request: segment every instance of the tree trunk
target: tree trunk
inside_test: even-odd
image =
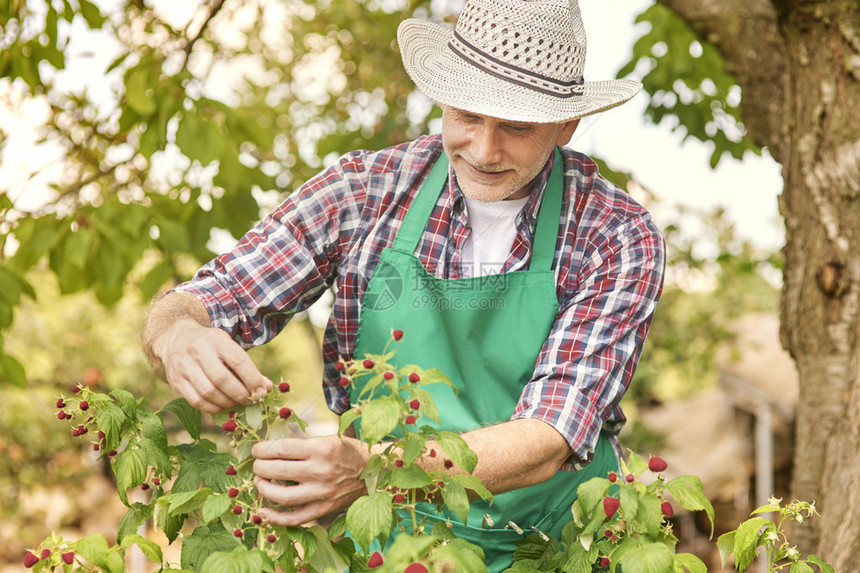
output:
[[[797,363],[800,385],[792,491],[794,498],[815,502],[822,517],[795,524],[791,539],[803,554],[814,553],[841,572],[856,571],[860,552],[860,353],[860,157],[860,29],[860,4],[855,0],[660,0],[682,16],[698,33],[716,45],[725,56],[727,68],[736,74],[743,91],[742,117],[754,141],[767,146],[783,168],[785,186],[779,205],[786,224],[784,281],[781,309],[781,341]]]

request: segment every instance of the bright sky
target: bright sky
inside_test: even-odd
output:
[[[754,240],[761,247],[775,249],[782,244],[782,230],[777,211],[777,198],[782,186],[779,167],[769,156],[759,157],[750,154],[741,162],[724,157],[716,171],[709,168],[710,147],[691,139],[681,143],[681,135],[671,133],[668,127],[650,125],[643,116],[647,96],[641,94],[623,106],[583,121],[571,146],[587,153],[593,153],[605,159],[615,169],[632,172],[641,183],[666,201],[698,206],[723,205],[741,235]],[[586,80],[612,79],[629,57],[633,43],[640,35],[634,25],[634,18],[650,4],[651,0],[580,0],[588,38]],[[46,111],[42,105],[34,104],[26,107],[24,115],[13,116],[0,106],[0,123],[9,134],[0,157],[0,192],[7,190],[24,208],[38,203],[50,173],[33,181],[25,174],[39,166],[52,165],[59,170],[61,155],[57,150],[43,149],[37,152],[33,146],[37,136],[32,126]],[[69,85],[84,83],[92,91],[109,94],[109,85],[101,73],[112,57],[111,50],[101,46],[91,56],[70,63],[69,69],[58,78],[58,83]],[[93,50],[91,42],[77,40],[80,31],[73,31],[79,52]],[[660,212],[654,214],[660,223]]]

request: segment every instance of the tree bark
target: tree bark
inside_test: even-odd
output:
[[[769,147],[773,156],[783,167],[784,189],[779,205],[786,227],[784,279],[781,307],[781,342],[797,363],[800,385],[792,492],[797,499],[815,502],[822,517],[795,524],[791,539],[803,554],[814,553],[840,571],[856,570],[860,544],[860,404],[860,138],[860,5],[856,0],[659,0],[679,14],[703,37],[715,44],[725,57],[727,69],[735,74],[743,91],[742,118],[753,140]]]

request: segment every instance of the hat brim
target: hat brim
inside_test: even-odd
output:
[[[425,20],[409,19],[402,22],[398,29],[398,40],[404,67],[418,88],[431,99],[441,104],[492,117],[514,121],[541,123],[561,123],[604,111],[622,104],[638,93],[642,87],[639,82],[628,79],[584,82],[582,94],[567,98],[553,96],[506,81],[483,71],[458,57],[448,46],[453,33],[451,29]]]

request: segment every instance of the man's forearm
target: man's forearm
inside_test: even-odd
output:
[[[211,324],[208,313],[201,301],[192,295],[184,293],[172,293],[165,296],[154,303],[145,321],[142,334],[142,344],[144,353],[154,373],[161,378],[165,379],[164,367],[158,351],[158,345],[164,342],[164,338],[173,326],[182,321],[191,321],[208,328]]]

